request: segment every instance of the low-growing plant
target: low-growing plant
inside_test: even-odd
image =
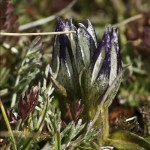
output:
[[[108,26],[105,30],[100,42],[98,42],[96,33],[90,21],[87,19],[88,25],[87,27],[81,23],[78,24],[78,28],[74,26],[72,19],[63,21],[58,17],[56,28],[56,35],[54,39],[51,64],[44,62],[42,54],[43,45],[41,37],[36,37],[28,46],[24,51],[24,55],[21,55],[16,63],[16,67],[9,76],[11,68],[3,67],[0,68],[2,73],[0,75],[1,79],[3,79],[0,83],[1,90],[0,96],[3,98],[0,101],[0,106],[2,114],[0,120],[1,124],[0,133],[0,143],[1,149],[27,150],[32,149],[38,150],[39,149],[45,150],[49,149],[56,150],[73,150],[88,149],[93,150],[108,149],[129,150],[133,149],[140,150],[146,150],[150,149],[150,143],[146,133],[144,137],[130,131],[124,130],[117,130],[110,134],[109,123],[109,115],[108,111],[117,93],[120,86],[125,68],[122,64],[121,60],[120,48],[118,40],[118,29]],[[127,121],[123,122],[120,122],[120,128],[123,126],[132,130],[137,124],[137,120],[130,125]],[[4,102],[5,96],[10,99],[9,102]],[[1,41],[3,49],[5,48],[4,44],[5,40]],[[149,134],[149,126],[144,127],[147,129]],[[3,26],[3,31],[7,32]],[[147,114],[144,118],[148,119]]]

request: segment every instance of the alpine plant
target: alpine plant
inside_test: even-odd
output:
[[[83,24],[79,23],[77,29],[73,24],[71,19],[64,22],[58,17],[56,31],[74,31],[74,33],[57,35],[56,34],[53,48],[52,65],[52,72],[51,78],[55,87],[57,93],[62,99],[59,100],[66,100],[66,102],[72,103],[76,100],[80,100],[84,105],[84,117],[87,120],[92,120],[94,117],[103,96],[107,90],[112,84],[122,70],[120,51],[118,43],[118,30],[110,26],[106,28],[103,36],[100,42],[97,41],[97,36],[91,22],[87,19],[88,25],[86,28]],[[121,81],[121,77],[109,95],[106,101],[103,105],[101,112],[96,125],[100,128],[102,136],[109,131],[102,131],[104,130],[108,130],[108,113],[108,109],[118,90]]]

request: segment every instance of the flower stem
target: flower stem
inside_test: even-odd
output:
[[[108,112],[108,108],[102,107],[99,119],[97,120],[98,122],[98,124],[100,128],[100,136],[99,143],[100,141],[100,146],[104,146],[105,140],[108,138],[109,134],[109,127]]]

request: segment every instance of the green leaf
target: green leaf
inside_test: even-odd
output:
[[[18,95],[17,94],[21,92],[23,97],[25,93],[29,87],[29,86],[33,81],[36,77],[40,71],[41,61],[42,56],[41,51],[42,47],[42,43],[39,37],[38,37],[34,39],[28,48],[28,50],[25,56],[21,61],[17,68],[17,74],[13,89],[14,89],[14,94],[13,92],[11,103],[11,107],[13,107],[15,106]]]
[[[1,78],[0,83],[0,87],[4,86],[5,83],[6,85],[8,78],[8,77],[10,70],[5,67],[0,66],[0,80]]]
[[[109,137],[111,138],[107,140],[109,144],[109,145],[113,145],[114,147],[118,149],[129,150],[143,150],[147,149],[146,150],[150,149],[150,143],[144,139],[144,138],[133,133],[126,131],[121,131],[123,130],[115,132]]]
[[[110,145],[114,146],[117,150],[145,150],[145,148],[143,148],[137,144],[129,142],[130,141],[123,141],[119,139],[120,140],[114,140],[110,139],[112,140],[108,140]]]

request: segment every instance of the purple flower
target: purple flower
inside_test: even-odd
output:
[[[88,19],[88,27],[86,28],[83,24],[79,23],[78,29],[74,26],[71,19],[64,22],[59,18],[58,18],[56,31],[75,31],[75,33],[59,35],[56,35],[54,45],[53,51],[53,55],[52,68],[55,73],[58,67],[59,67],[57,74],[56,80],[66,89],[67,95],[70,98],[77,99],[75,98],[81,99],[86,103],[93,105],[98,102],[106,90],[112,83],[122,69],[120,51],[118,43],[118,31],[110,26],[106,28],[105,32],[99,44],[98,45],[96,33],[90,21]],[[115,88],[118,90],[118,87]]]

